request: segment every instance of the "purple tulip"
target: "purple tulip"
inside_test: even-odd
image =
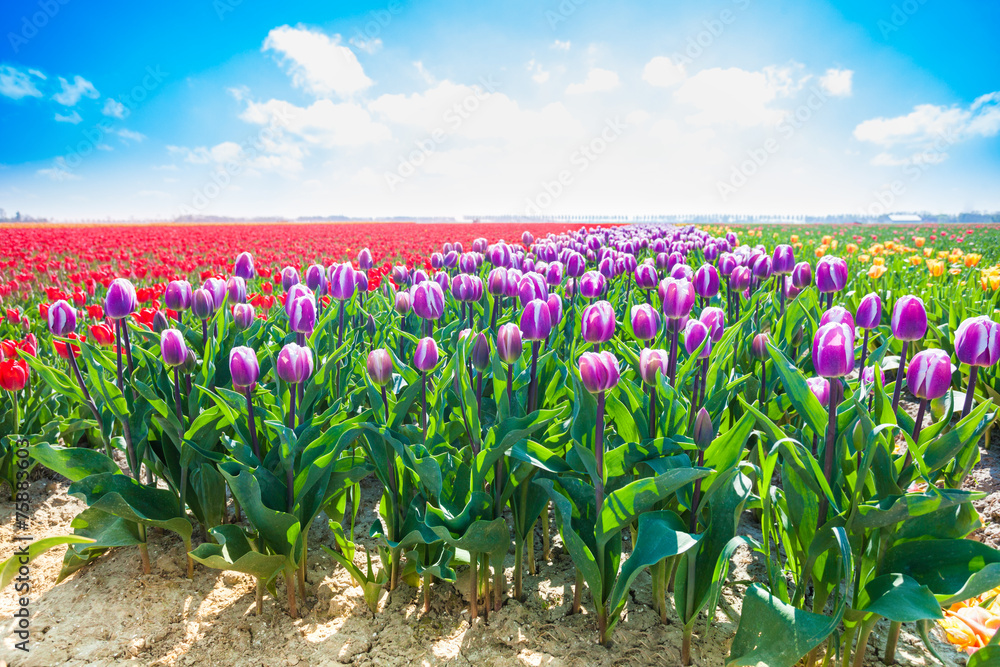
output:
[[[677,319],[688,315],[693,307],[695,299],[695,294],[693,286],[689,281],[672,278],[666,278],[659,284],[659,292],[662,302],[663,313],[669,319]]]
[[[202,287],[211,293],[214,305],[216,309],[222,306],[227,296],[227,284],[225,280],[213,277],[205,280]]]
[[[176,311],[188,310],[191,306],[193,295],[191,284],[185,280],[176,280],[168,283],[164,293],[164,301],[166,308]]]
[[[853,331],[836,322],[831,322],[820,327],[814,338],[812,353],[814,367],[818,375],[828,378],[847,376],[853,369],[854,363],[854,340]]]
[[[573,278],[580,278],[586,271],[586,258],[581,254],[577,252],[574,252],[565,259],[566,269],[566,273]]]
[[[812,270],[811,265],[807,262],[803,261],[796,264],[792,270],[791,276],[793,285],[798,289],[804,289],[812,284]]]
[[[877,372],[880,381],[884,386],[885,377],[881,367],[877,365],[872,365],[870,366],[864,367],[861,373],[861,382],[866,385],[870,385],[874,383]]]
[[[562,262],[554,261],[547,266],[544,274],[546,282],[549,287],[557,287],[562,283],[564,275],[564,268]]]
[[[535,299],[546,299],[548,294],[547,287],[543,277],[539,274],[532,272],[523,274],[518,284],[518,294],[522,306],[528,302]]]
[[[475,336],[471,353],[471,362],[473,367],[482,374],[490,365],[490,346],[488,340],[483,332],[479,332]]]
[[[198,288],[193,291],[192,305],[191,308],[192,312],[198,319],[205,320],[209,319],[216,312],[216,306],[212,294],[209,290],[202,288]]]
[[[614,388],[618,383],[620,376],[619,362],[615,356],[609,351],[601,352],[584,352],[579,361],[579,371],[582,383],[587,391],[593,394],[599,394]]]
[[[688,264],[678,263],[669,272],[669,277],[674,279],[691,281],[693,277],[693,270]]]
[[[392,281],[398,286],[403,286],[407,284],[409,277],[409,273],[405,265],[395,265],[392,270],[391,275]]]
[[[393,368],[393,360],[391,354],[384,348],[372,349],[367,358],[366,365],[367,371],[373,383],[381,387],[391,381]]]
[[[394,308],[397,313],[402,316],[406,316],[412,309],[412,304],[409,292],[405,291],[400,291],[395,294]]]
[[[583,311],[581,318],[581,335],[588,342],[595,344],[607,342],[614,336],[616,324],[614,310],[609,302],[602,300],[588,305]]]
[[[298,298],[305,296],[313,297],[312,293],[309,290],[304,284],[299,283],[292,286],[286,295],[284,305],[284,310],[287,317],[291,318],[292,309],[293,305]]]
[[[183,335],[178,329],[169,328],[162,331],[160,335],[160,342],[161,356],[165,365],[172,367],[181,366],[186,361],[188,350]]]
[[[368,290],[368,278],[367,274],[363,271],[355,271],[355,284],[357,291],[361,293],[362,297]]]
[[[351,264],[347,262],[333,265],[329,270],[329,288],[330,294],[333,298],[341,301],[345,301],[350,299],[354,296],[357,286],[356,282],[355,271]]]
[[[474,300],[474,288],[472,278],[469,274],[459,273],[452,279],[450,289],[452,295],[458,302],[469,302]]]
[[[437,345],[434,339],[430,337],[426,337],[419,340],[414,351],[414,366],[420,371],[425,373],[432,370],[438,363],[439,357]]]
[[[557,327],[561,323],[563,316],[563,305],[561,297],[556,292],[548,295],[546,301],[550,314],[550,318],[553,327]]]
[[[752,267],[754,276],[761,281],[763,281],[770,277],[772,273],[772,259],[767,255],[762,253],[754,262]]]
[[[367,271],[373,268],[373,259],[371,251],[367,248],[363,248],[359,253],[357,259],[358,267],[363,271]]]
[[[631,307],[631,322],[633,333],[637,339],[647,341],[655,338],[660,328],[661,321],[659,312],[650,304],[638,304]]]
[[[227,296],[229,303],[234,304],[245,303],[247,298],[247,291],[245,279],[238,276],[231,276],[226,283]]]
[[[906,375],[907,386],[913,395],[924,400],[934,400],[944,396],[950,387],[952,375],[952,365],[948,354],[941,349],[928,349],[917,353],[910,361]]]
[[[255,312],[253,306],[246,303],[237,303],[233,308],[234,323],[238,330],[244,330],[250,327],[255,316]]]
[[[658,280],[656,269],[652,264],[643,263],[638,265],[634,272],[634,277],[637,287],[644,290],[651,290],[656,288]]]
[[[767,345],[768,347],[769,338],[766,333],[759,333],[752,338],[750,351],[752,356],[757,359],[762,361],[768,358],[769,355]]]
[[[245,346],[236,346],[231,349],[229,361],[231,377],[234,387],[241,391],[254,388],[259,378],[259,366],[256,353],[253,349]]]
[[[848,328],[852,336],[854,335],[855,326],[854,319],[849,310],[840,306],[834,306],[822,314],[820,321],[820,327],[831,322],[839,323]]]
[[[311,350],[306,346],[301,346],[295,343],[288,343],[281,350],[277,358],[275,367],[277,376],[282,380],[290,384],[298,384],[303,382],[311,376],[313,371],[313,356]]]
[[[669,355],[666,350],[645,348],[641,351],[639,361],[639,373],[644,383],[655,386],[657,383],[657,376],[666,373],[669,361]]]
[[[509,365],[514,363],[522,356],[523,350],[523,345],[521,332],[517,325],[512,323],[502,324],[497,333],[497,349],[498,355],[503,362]]]
[[[775,247],[772,256],[772,268],[773,272],[779,275],[785,275],[791,273],[795,264],[794,253],[792,247],[786,244],[780,244]]]
[[[522,244],[527,248],[531,246],[534,242],[534,238],[532,234],[528,231],[524,231],[521,236]]]
[[[738,266],[737,258],[730,253],[723,253],[718,260],[718,270],[721,275],[728,278],[732,274],[733,270]]]
[[[581,276],[579,282],[579,290],[581,295],[586,298],[594,298],[598,297],[603,293],[605,285],[605,278],[601,273],[594,271],[588,271]]]
[[[435,273],[432,280],[438,284],[441,287],[442,293],[447,292],[450,288],[450,278],[448,273],[444,271],[440,271]]]
[[[126,317],[136,310],[138,303],[135,288],[129,280],[122,278],[117,278],[111,282],[107,290],[104,305],[105,315],[112,319],[121,319]]]
[[[882,309],[882,303],[880,297],[874,293],[869,293],[860,302],[855,315],[857,325],[863,329],[869,330],[875,328],[879,323],[881,319]]]
[[[705,344],[698,356],[701,360],[709,358],[711,352],[712,344],[709,328],[699,320],[695,319],[690,319],[684,330],[684,343],[685,349],[689,355],[694,355],[703,344]]]
[[[827,255],[820,259],[816,268],[816,282],[817,288],[820,293],[832,293],[841,291],[846,284],[848,276],[848,268],[845,260],[837,257]]]
[[[730,288],[738,293],[746,290],[749,286],[752,275],[750,268],[743,266],[737,266],[732,272],[730,276]]]
[[[290,330],[307,336],[312,334],[315,327],[316,317],[316,303],[312,295],[310,294],[297,297],[292,304],[289,313],[289,326]]]
[[[813,377],[806,380],[808,387],[813,394],[824,408],[829,407],[830,395],[830,381],[823,377]]]
[[[297,269],[291,266],[286,266],[281,271],[281,277],[282,289],[287,292],[292,286],[300,282],[300,277]]]
[[[487,279],[487,288],[490,293],[495,296],[501,296],[506,294],[508,286],[508,273],[505,267],[500,266],[491,270]]]
[[[327,293],[327,278],[325,266],[318,264],[313,264],[307,268],[305,276],[305,282],[308,288],[313,291],[316,295],[321,296]]]
[[[544,341],[550,333],[552,328],[551,315],[546,301],[539,299],[534,299],[525,304],[520,319],[520,329],[525,340],[533,341]]]
[[[252,255],[248,252],[241,252],[235,260],[234,275],[246,281],[250,281],[255,277],[254,260]]]
[[[1000,325],[994,322],[987,316],[970,317],[963,321],[956,330],[955,339],[955,352],[959,362],[978,367],[989,367],[995,365],[1000,358]]]
[[[928,324],[926,310],[921,298],[911,295],[905,295],[898,299],[894,305],[891,322],[892,335],[899,340],[910,341],[920,340],[925,335]]]
[[[700,321],[709,327],[710,333],[713,343],[718,343],[721,339],[724,333],[725,321],[725,316],[724,312],[721,308],[713,307],[706,307],[699,317]]]
[[[412,307],[417,316],[425,320],[436,320],[440,318],[444,309],[444,291],[436,281],[426,281],[412,288]]]
[[[56,336],[65,336],[75,331],[77,322],[76,311],[66,300],[59,300],[49,306],[48,315],[48,326],[50,333]]]
[[[718,272],[715,267],[710,264],[704,264],[694,273],[693,283],[695,291],[700,297],[710,299],[714,297],[719,293],[720,285],[720,278]]]

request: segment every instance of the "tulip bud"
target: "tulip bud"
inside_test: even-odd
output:
[[[724,312],[721,308],[713,307],[706,307],[701,314],[698,319],[709,328],[712,342],[716,343],[720,341],[724,333],[724,322],[725,316]]]
[[[605,286],[605,278],[601,273],[594,271],[588,271],[582,275],[579,281],[579,288],[580,294],[586,298],[596,298],[602,294]]]
[[[947,392],[951,384],[952,374],[952,365],[948,354],[941,349],[927,349],[915,354],[907,367],[906,376],[907,387],[913,395],[919,398],[932,400],[943,397]]]
[[[732,273],[734,269],[739,265],[735,256],[727,252],[719,256],[718,263],[718,270],[721,275],[728,278]]]
[[[829,407],[830,395],[830,383],[826,378],[820,377],[808,378],[806,382],[810,390],[824,408]]]
[[[186,310],[191,307],[192,299],[192,286],[187,280],[177,280],[169,282],[164,293],[164,302],[167,308],[171,310],[178,311]]]
[[[838,292],[845,287],[848,276],[848,270],[846,262],[840,258],[827,255],[822,258],[817,265],[816,270],[816,283],[818,291],[822,293]]]
[[[730,278],[730,288],[737,292],[742,292],[748,288],[752,275],[752,271],[747,266],[736,266],[732,272]]]
[[[209,319],[214,313],[216,309],[214,300],[212,294],[209,290],[202,288],[194,289],[191,308],[193,313],[198,319],[205,320]]]
[[[444,293],[442,288],[436,281],[425,281],[412,288],[412,304],[413,310],[421,319],[438,320],[443,313],[444,305]],[[444,276],[448,278],[446,274],[440,273]]]
[[[656,268],[650,264],[643,263],[638,265],[635,269],[634,273],[634,277],[637,287],[644,290],[651,290],[656,287],[658,279]]]
[[[400,286],[404,286],[408,281],[409,273],[405,265],[397,265],[393,267],[391,275],[393,282]]]
[[[490,348],[488,340],[483,332],[481,332],[476,335],[471,354],[471,361],[474,368],[481,372],[485,371],[490,365]]]
[[[855,328],[854,318],[847,309],[840,306],[834,306],[822,314],[820,321],[820,326],[833,322],[841,324],[848,328],[851,332],[853,337]]]
[[[602,300],[588,305],[583,311],[581,319],[581,336],[589,343],[603,343],[608,341],[614,336],[616,325],[615,314],[613,308],[609,302]]]
[[[918,297],[911,295],[905,295],[898,299],[894,305],[891,322],[892,335],[899,340],[908,341],[920,340],[925,335],[928,324],[927,315],[923,301]]]
[[[882,309],[882,303],[880,297],[874,293],[870,293],[862,298],[856,312],[856,322],[859,327],[869,330],[875,328],[879,323],[881,319]]]
[[[955,339],[955,352],[959,362],[972,366],[989,367],[995,365],[1000,358],[1000,325],[994,322],[987,316],[970,317],[963,321],[956,330]]]
[[[491,270],[488,276],[487,281],[488,291],[495,296],[504,295],[508,287],[508,276],[506,267],[499,266]]]
[[[191,348],[188,348],[186,357],[182,368],[185,373],[193,373],[197,370],[198,364],[197,358],[194,352]]]
[[[298,271],[294,267],[288,266],[281,270],[281,281],[283,290],[287,292],[292,286],[299,283],[300,279]]]
[[[234,323],[238,330],[244,330],[250,327],[255,316],[254,309],[252,305],[244,303],[237,303],[233,308]]]
[[[325,267],[319,264],[313,264],[307,268],[305,276],[305,281],[308,288],[316,294],[320,296],[324,295],[327,290],[327,279]]]
[[[753,339],[751,343],[751,355],[758,360],[765,360],[769,355],[767,346],[769,341],[769,336],[765,333],[758,333]]]
[[[523,350],[522,336],[519,327],[512,323],[507,323],[500,326],[497,333],[497,349],[498,355],[503,362],[509,365],[514,363],[521,357]]]
[[[710,264],[703,264],[695,273],[693,279],[693,284],[695,291],[700,297],[707,298],[713,298],[718,294],[720,287],[720,280],[718,272],[715,267]]]
[[[112,281],[108,288],[104,305],[106,316],[112,319],[121,319],[126,317],[136,310],[138,303],[135,289],[131,282],[123,278],[119,278]]]
[[[245,346],[238,346],[231,349],[229,361],[231,375],[234,388],[241,390],[248,387],[252,389],[256,384],[259,378],[259,366],[256,353],[253,349]]]
[[[245,303],[247,298],[247,292],[245,280],[241,277],[237,276],[232,276],[226,281],[227,298],[231,304]]]
[[[399,315],[404,316],[408,314],[412,309],[410,293],[405,291],[401,291],[396,293],[395,297],[394,308]]]
[[[715,429],[709,414],[703,406],[699,411],[694,424],[693,437],[695,444],[703,451],[709,447],[715,438]]]
[[[520,318],[520,329],[524,338],[533,341],[542,341],[547,338],[552,328],[551,315],[546,301],[539,299],[533,299],[525,305]]]
[[[160,340],[161,356],[165,365],[172,367],[180,366],[185,363],[187,357],[188,351],[183,335],[178,329],[168,328],[162,331],[160,335]]]
[[[439,357],[437,345],[434,339],[430,337],[426,337],[419,340],[414,351],[414,366],[419,370],[423,372],[427,372],[433,369],[437,365]]]
[[[754,276],[763,281],[770,277],[772,272],[772,259],[767,255],[762,253],[754,262],[752,268]]]
[[[359,268],[363,271],[367,271],[373,268],[373,259],[371,251],[367,248],[363,248],[358,254],[357,261]]]
[[[662,302],[663,314],[670,319],[677,319],[688,315],[694,305],[695,295],[694,289],[690,282],[673,278],[667,278],[660,282],[659,291]]]
[[[169,328],[169,323],[168,319],[163,311],[156,311],[153,316],[152,323],[152,330],[157,333],[161,333]]]
[[[351,299],[354,295],[357,286],[356,283],[355,271],[350,263],[340,263],[329,268],[329,285],[330,295],[334,298],[343,301]]]
[[[854,368],[854,340],[853,331],[838,322],[831,322],[820,327],[814,338],[812,353],[814,367],[818,375],[828,378],[847,376]]]
[[[210,292],[212,296],[214,306],[216,309],[221,307],[227,296],[227,285],[226,281],[218,278],[208,278],[203,283],[202,288]]]
[[[560,324],[563,317],[563,306],[561,297],[556,292],[548,295],[546,301],[550,314],[550,318],[553,328]]]
[[[665,350],[645,348],[641,351],[639,361],[639,372],[642,379],[646,384],[653,385],[657,385],[657,374],[665,374],[669,363],[669,353]]]
[[[798,289],[804,289],[812,284],[812,270],[811,265],[807,262],[803,261],[798,263],[793,267],[791,277],[793,286]]]
[[[66,300],[58,300],[49,307],[47,316],[48,320],[48,326],[50,333],[56,336],[65,336],[76,330],[76,311]]]
[[[869,365],[865,366],[861,374],[861,379],[862,383],[869,385],[875,382],[876,373],[884,386],[885,377],[881,367],[876,365]]]
[[[786,244],[781,244],[776,246],[773,252],[771,263],[773,272],[779,275],[785,275],[791,273],[794,267],[795,263],[793,250],[791,246]]]
[[[710,356],[712,343],[708,327],[699,320],[695,319],[690,319],[684,330],[684,343],[685,349],[689,355],[695,354],[699,348],[703,348],[698,356],[701,359],[706,359]]]
[[[291,331],[307,335],[311,335],[315,327],[316,317],[316,303],[311,293],[297,297],[293,302],[289,311],[289,327]]]
[[[373,339],[377,331],[376,324],[373,316],[369,313],[367,316],[366,329],[369,339]]]
[[[661,320],[658,312],[651,304],[638,304],[631,307],[631,322],[633,333],[637,339],[647,341],[655,338],[660,328]]]
[[[609,390],[617,386],[620,376],[619,362],[615,356],[609,351],[601,352],[584,352],[579,361],[579,371],[582,383],[589,393],[595,394]]]
[[[391,381],[393,368],[393,360],[391,354],[385,349],[382,348],[372,349],[367,358],[366,367],[372,382],[378,386],[383,386]]]
[[[313,373],[313,356],[311,350],[306,346],[301,346],[295,343],[288,343],[280,351],[276,361],[276,374],[282,380],[290,384],[296,384],[306,381]]]
[[[253,256],[248,252],[242,252],[236,258],[234,270],[234,275],[240,278],[244,281],[248,281],[253,279],[255,275],[254,263]]]

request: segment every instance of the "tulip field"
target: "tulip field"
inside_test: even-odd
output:
[[[900,662],[901,631],[921,637],[930,662],[945,638],[975,666],[1000,664],[1000,550],[979,537],[985,524],[974,505],[987,496],[970,481],[990,440],[1000,398],[1000,326],[993,321],[1000,289],[1000,229],[984,225],[822,226],[337,223],[272,225],[0,226],[0,495],[17,509],[36,474],[65,478],[82,509],[65,534],[44,537],[0,565],[0,591],[12,596],[17,573],[37,558],[64,552],[58,580],[84,581],[103,558],[126,558],[136,580],[158,569],[149,551],[158,541],[184,543],[176,577],[233,571],[256,582],[246,612],[308,620],[317,557],[346,572],[364,599],[351,613],[389,614],[392,601],[409,601],[421,618],[454,615],[484,627],[511,605],[530,605],[539,588],[525,583],[562,557],[575,571],[564,613],[581,618],[594,650],[613,651],[641,586],[657,623],[676,628],[680,664],[703,664],[700,644],[724,642],[725,665],[854,665]],[[363,487],[377,489],[376,519],[362,526]],[[443,611],[434,602],[461,587],[466,611]],[[736,553],[747,554],[753,576],[737,579],[731,571]],[[720,613],[732,619],[736,631],[725,637],[712,629]]]

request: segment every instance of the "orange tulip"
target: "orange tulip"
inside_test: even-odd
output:
[[[944,269],[944,262],[939,260],[927,260],[926,262],[930,275],[934,277],[939,277],[943,275]]]
[[[911,265],[916,266],[920,265],[922,262],[921,258],[918,256],[911,256],[909,259]]]
[[[932,248],[924,248],[923,253],[924,257],[925,257],[929,258],[933,256],[934,252]]]
[[[826,246],[820,246],[814,250],[814,253],[815,257],[819,258],[823,257],[826,253]]]
[[[857,245],[853,243],[848,243],[845,248],[848,254],[853,254],[859,249]]]
[[[925,244],[925,238],[923,237],[913,237],[913,239],[914,245],[918,248],[923,248]]]
[[[827,245],[831,244],[832,238],[830,235],[824,235],[821,240],[822,244]]]
[[[869,269],[867,273],[868,277],[872,279],[877,279],[881,277],[887,270],[885,266],[877,264],[873,264]]]
[[[981,255],[977,253],[970,253],[965,256],[964,262],[966,267],[974,267],[978,265],[981,259]]]
[[[862,263],[866,263],[870,260],[870,256],[867,254],[861,254],[860,256],[859,254],[859,259]]]
[[[799,237],[796,233],[790,236],[790,241],[793,245],[794,244],[799,242]]]
[[[876,265],[883,266],[885,263],[885,258],[880,256],[879,257],[875,257],[872,261],[872,263]]]

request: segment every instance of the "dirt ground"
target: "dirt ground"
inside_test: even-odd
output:
[[[653,609],[649,573],[640,575],[609,649],[596,644],[596,620],[591,614],[569,615],[575,571],[556,534],[551,561],[541,562],[539,575],[526,577],[526,603],[507,598],[501,610],[470,625],[464,584],[435,584],[431,614],[423,616],[420,592],[404,584],[381,600],[378,614],[373,616],[346,571],[332,561],[319,544],[334,544],[327,524],[320,518],[312,530],[309,557],[309,597],[301,618],[293,620],[285,613],[283,583],[279,583],[279,602],[265,594],[263,616],[255,616],[253,577],[196,566],[194,580],[185,578],[182,541],[171,533],[150,532],[151,575],[142,575],[137,549],[117,549],[55,586],[65,548],[56,548],[32,563],[31,653],[14,650],[13,621],[3,621],[0,663],[21,666],[181,665],[298,666],[475,664],[479,667],[515,665],[550,666],[674,665],[680,663],[681,625],[672,611],[663,625]],[[68,535],[70,522],[84,504],[66,493],[68,482],[42,476],[30,486],[34,507],[33,536]],[[968,483],[991,494],[977,505],[987,526],[977,538],[996,544],[1000,535],[1000,485],[994,477],[1000,458],[984,450],[983,461]],[[700,621],[693,646],[694,665],[723,666],[737,625],[720,610],[706,635]],[[900,638],[899,659],[903,665],[936,665],[907,623]],[[761,578],[764,571],[744,547],[734,555],[729,581]],[[13,504],[0,501],[0,560],[13,553]],[[380,487],[370,478],[363,483],[362,511],[357,525],[368,526],[375,520]],[[888,625],[881,623],[869,644],[866,665],[883,665],[874,655],[883,648]],[[965,665],[965,657],[955,652],[936,629],[935,646],[948,665]],[[12,586],[0,593],[0,618],[10,619],[17,603]],[[727,601],[739,612],[739,588],[725,591]],[[744,530],[760,535],[749,512],[744,517]],[[364,563],[363,548],[375,545],[361,537],[356,561]],[[508,582],[513,572],[513,553],[506,560]],[[590,604],[589,593],[583,592],[584,609]]]

